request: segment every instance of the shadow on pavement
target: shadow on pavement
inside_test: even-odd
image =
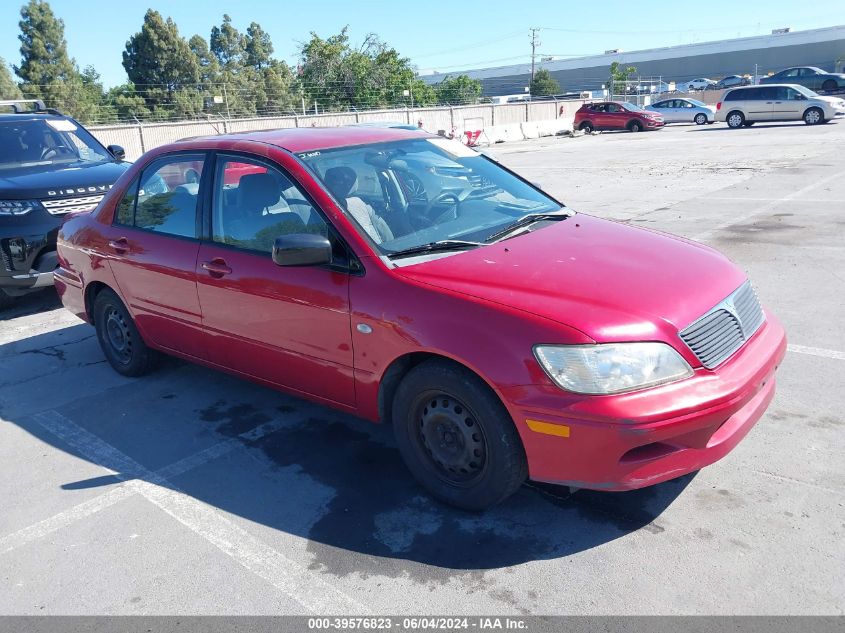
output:
[[[414,576],[446,582],[455,569],[467,572],[504,567],[541,559],[562,558],[609,542],[639,530],[660,533],[659,517],[692,480],[692,475],[631,493],[607,493],[528,484],[509,500],[483,514],[465,513],[435,502],[411,478],[394,446],[391,428],[366,422],[217,372],[175,360],[167,360],[158,372],[140,379],[116,379],[107,364],[91,362],[100,353],[95,338],[85,335],[90,327],[83,324],[17,341],[18,349],[58,349],[65,345],[79,348],[72,354],[30,356],[1,354],[7,361],[33,363],[28,372],[37,377],[40,363],[63,363],[62,381],[76,381],[80,387],[68,386],[68,396],[51,409],[150,470],[144,473],[107,474],[82,481],[64,481],[64,490],[115,486],[122,479],[147,478],[254,523],[309,539],[312,569],[336,575]],[[49,405],[41,404],[37,388],[17,386],[18,397],[3,401],[0,416],[56,448],[89,460],[40,424],[35,414]],[[148,474],[225,441],[238,443],[237,449],[162,482]],[[263,435],[254,432],[275,421],[275,430]],[[116,468],[105,459],[101,466]]]

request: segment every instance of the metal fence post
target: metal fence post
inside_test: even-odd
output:
[[[455,128],[454,114],[454,110],[452,106],[450,104],[449,108],[450,116],[450,131]]]
[[[144,137],[143,130],[143,126],[139,121],[138,125],[139,141],[140,139],[141,150],[142,154],[146,152],[145,140]]]

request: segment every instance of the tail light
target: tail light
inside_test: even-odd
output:
[[[721,109],[722,103],[723,102],[717,102],[716,107],[717,111]]]

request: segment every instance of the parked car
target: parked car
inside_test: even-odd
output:
[[[715,85],[717,82],[711,79],[705,78],[697,78],[683,84],[684,91],[704,90],[711,86]]]
[[[744,273],[724,256],[701,244],[574,212],[524,179],[458,142],[416,131],[376,128],[302,128],[200,138],[159,147],[144,155],[119,181],[94,213],[74,214],[60,231],[57,287],[65,307],[93,325],[106,359],[119,374],[137,377],[153,369],[159,351],[205,364],[377,422],[391,422],[401,454],[411,472],[434,497],[463,508],[481,510],[509,497],[527,478],[607,491],[646,487],[701,468],[725,456],[759,419],[774,395],[776,369],[787,346],[782,326],[760,303]],[[402,170],[428,170],[432,154],[477,176],[477,184],[457,194],[441,183],[423,210],[430,222],[414,227],[392,163],[402,160]],[[172,164],[201,161],[199,192],[180,185],[151,196],[145,186]],[[226,177],[231,165],[256,166],[233,186]],[[369,165],[377,165],[374,183],[358,186]]]
[[[630,102],[622,102],[608,101],[587,103],[577,110],[574,117],[574,129],[589,133],[595,130],[627,130],[633,132],[661,128],[664,124],[664,120],[660,114],[642,108]]]
[[[68,213],[93,209],[127,167],[124,150],[116,144],[105,148],[77,121],[55,110],[45,109],[43,102],[32,100],[0,101],[0,106],[10,111],[0,115],[0,309],[10,306],[16,297],[52,285],[56,258],[56,236],[63,217]]]
[[[699,125],[709,124],[715,123],[715,108],[695,99],[685,98],[676,98],[659,101],[645,108],[658,113],[663,117],[665,123],[689,122],[693,122]]]
[[[716,121],[726,122],[732,128],[748,127],[757,122],[802,120],[809,125],[823,123],[845,114],[845,99],[821,96],[803,86],[785,84],[741,87],[726,92],[717,106]]]
[[[735,87],[749,85],[750,81],[749,79],[738,75],[730,75],[720,80],[713,85],[713,89],[720,90]]]
[[[845,89],[845,73],[828,73],[816,67],[791,67],[760,80],[760,84],[798,84],[815,91],[832,92]]]

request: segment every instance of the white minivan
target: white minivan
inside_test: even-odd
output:
[[[733,88],[725,93],[721,101],[717,104],[716,121],[725,122],[732,128],[748,127],[757,122],[802,120],[809,125],[823,123],[845,114],[845,100],[839,97],[824,97],[803,86],[791,84],[771,84]]]

